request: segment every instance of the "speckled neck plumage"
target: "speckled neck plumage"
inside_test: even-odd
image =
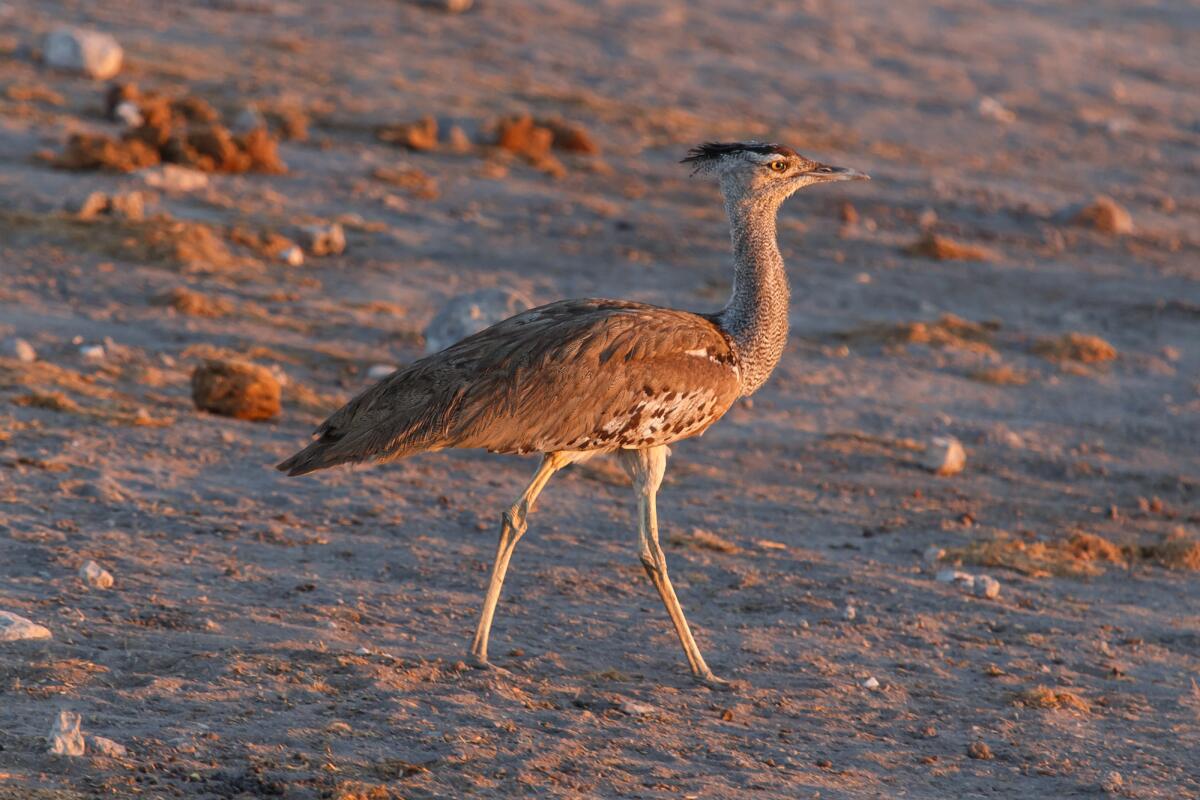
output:
[[[732,338],[738,356],[744,395],[750,395],[765,382],[778,362],[785,347],[788,329],[789,287],[782,257],[778,248],[776,234],[776,218],[780,201],[774,198],[754,198],[726,195],[726,207],[731,227],[735,268],[733,294],[719,316],[719,325]]]

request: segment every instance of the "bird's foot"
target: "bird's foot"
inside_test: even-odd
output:
[[[474,653],[469,653],[466,659],[466,663],[471,667],[478,670],[486,671],[494,675],[498,675],[511,678],[515,677],[512,672],[489,661],[486,657],[482,657]]]
[[[697,681],[711,690],[716,691],[728,692],[733,691],[739,687],[737,683],[728,681],[717,676],[711,672],[697,674],[694,676]]]

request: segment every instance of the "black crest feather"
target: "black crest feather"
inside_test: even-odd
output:
[[[681,163],[693,164],[697,169],[701,169],[727,155],[739,152],[752,152],[764,155],[775,154],[790,156],[798,155],[792,149],[782,145],[755,141],[746,142],[707,142],[691,148]]]

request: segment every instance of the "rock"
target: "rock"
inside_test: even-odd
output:
[[[0,642],[47,639],[51,637],[49,629],[37,624],[26,618],[7,611],[0,610]]]
[[[80,730],[81,718],[78,713],[62,710],[57,716],[48,735],[50,745],[49,750],[50,754],[69,756],[82,756],[85,751],[85,742]]]
[[[523,295],[513,290],[497,288],[489,288],[457,296],[448,301],[424,330],[426,354],[437,352],[469,336],[531,307],[530,301]]]
[[[210,359],[195,369],[191,379],[193,401],[198,409],[225,416],[254,421],[270,419],[279,413],[281,405],[281,385],[269,369],[251,363]]]
[[[387,377],[396,371],[397,367],[393,365],[383,364],[377,364],[370,367],[367,372],[367,378],[374,380],[380,380]]]
[[[980,760],[991,760],[993,755],[988,745],[981,741],[977,741],[970,744],[967,749],[967,754],[970,758]]]
[[[955,583],[962,586],[971,587],[973,586],[975,578],[972,574],[951,568],[947,568],[939,571],[936,576],[937,582],[950,583]]]
[[[297,245],[291,245],[281,249],[278,254],[279,259],[290,266],[295,267],[303,266],[304,260],[304,254],[302,249]]]
[[[1113,794],[1117,794],[1122,791],[1124,784],[1124,779],[1120,772],[1116,771],[1109,771],[1104,777],[1101,783],[1101,789],[1106,793]]]
[[[843,610],[842,616],[844,620],[849,621],[855,620],[857,615],[857,609],[852,605],[847,605]]]
[[[90,344],[88,345],[81,345],[78,350],[80,356],[84,359],[90,361],[99,361],[104,359],[106,355],[105,346],[98,344]]]
[[[113,577],[110,573],[93,560],[88,560],[81,567],[78,573],[79,577],[88,585],[95,588],[104,589],[111,588],[114,582]]]
[[[140,127],[145,121],[140,109],[135,102],[128,100],[123,100],[116,104],[113,108],[112,116],[117,120],[125,124],[127,128],[134,129]]]
[[[63,208],[80,219],[88,220],[106,212],[109,205],[108,195],[102,192],[97,191],[89,193],[84,199],[68,201]]]
[[[334,222],[327,225],[313,225],[302,227],[301,232],[305,248],[314,256],[337,255],[345,251],[346,243],[344,230],[342,224]]]
[[[186,193],[206,188],[209,182],[208,175],[201,171],[173,164],[165,164],[160,167],[142,170],[139,174],[148,186],[170,192]]]
[[[586,155],[594,155],[599,153],[599,149],[589,133],[580,124],[556,118],[551,118],[540,122],[554,134],[550,145],[556,149],[568,152]]]
[[[1072,220],[1075,224],[1093,228],[1104,233],[1120,235],[1133,233],[1134,227],[1131,216],[1128,211],[1109,197],[1101,195],[1096,197],[1091,203],[1083,207],[1073,216]]]
[[[43,43],[43,61],[49,66],[81,73],[95,79],[104,80],[111,78],[121,70],[123,51],[115,38],[108,34],[82,28],[62,27],[49,33]]]
[[[21,338],[14,337],[4,340],[2,351],[0,351],[4,357],[13,358],[22,363],[34,363],[37,359],[37,353],[34,347],[27,341]]]
[[[945,556],[945,549],[934,545],[930,545],[924,550],[922,557],[923,562],[929,565],[934,565]]]
[[[869,690],[874,691],[880,688],[880,683],[875,677],[871,676],[862,683],[863,687]]]
[[[88,735],[86,739],[86,744],[96,754],[112,758],[122,758],[126,756],[128,751],[126,747],[115,741],[104,737]]]
[[[957,474],[964,470],[966,457],[964,449],[960,441],[950,436],[932,438],[922,457],[922,466],[938,475],[949,476]]]
[[[461,153],[469,152],[472,148],[472,142],[462,126],[456,124],[450,127],[447,134],[447,145],[452,152]]]
[[[986,96],[980,99],[977,108],[979,114],[983,117],[1006,124],[1011,123],[1016,120],[1016,114],[1007,108],[993,97]]]
[[[986,575],[979,575],[975,577],[973,589],[976,596],[983,597],[989,599],[996,599],[999,595],[1001,586],[998,580]]]
[[[854,225],[859,222],[860,216],[856,208],[848,201],[844,201],[839,208],[839,215],[841,222],[847,225]]]
[[[631,716],[650,716],[658,713],[658,709],[651,705],[637,701],[627,699],[620,702],[618,708],[621,712]]]

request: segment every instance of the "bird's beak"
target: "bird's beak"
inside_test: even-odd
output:
[[[836,181],[863,180],[870,180],[870,176],[863,172],[851,168],[823,165],[832,172],[817,173],[817,176],[822,180],[831,182]]]

